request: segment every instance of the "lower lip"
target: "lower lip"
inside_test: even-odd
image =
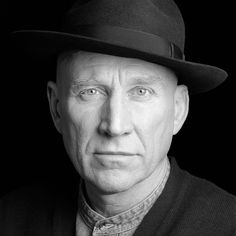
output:
[[[106,162],[117,162],[126,163],[135,157],[137,155],[133,155],[117,154],[109,154],[95,153],[94,155],[99,161],[103,163]]]
[[[98,153],[93,154],[98,157],[107,158],[125,158],[134,157],[135,155],[126,154],[128,155],[122,154],[108,154]]]

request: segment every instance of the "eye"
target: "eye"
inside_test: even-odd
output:
[[[105,95],[105,93],[102,89],[98,88],[86,88],[79,92],[79,97],[84,100],[98,99]]]
[[[153,94],[153,90],[149,88],[141,87],[136,87],[132,89],[129,91],[129,93],[131,96],[140,97],[147,97]]]
[[[98,94],[98,90],[94,88],[88,88],[90,89],[86,89],[80,92],[80,95],[85,95],[86,97],[86,95],[90,96]]]

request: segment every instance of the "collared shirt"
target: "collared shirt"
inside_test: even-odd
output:
[[[162,179],[160,183],[146,198],[136,205],[130,209],[114,216],[106,218],[93,210],[86,201],[82,184],[80,185],[78,207],[78,211],[76,221],[76,236],[100,236],[104,235],[121,236],[129,236],[133,235],[135,231],[143,219],[145,215],[146,215],[162,192],[167,181],[170,171],[170,164],[167,157],[167,161],[162,175]]]

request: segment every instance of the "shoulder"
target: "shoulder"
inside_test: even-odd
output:
[[[42,201],[47,202],[53,197],[55,190],[53,186],[54,185],[42,183],[37,183],[35,184],[31,184],[31,185],[18,188],[10,192],[1,198],[1,208],[5,208],[9,207],[20,208],[22,207],[27,208],[28,206],[42,202]]]
[[[169,210],[165,213],[166,221],[170,224],[172,229],[178,232],[184,229],[190,234],[186,235],[207,235],[203,233],[209,232],[213,235],[228,235],[236,229],[236,197],[220,188],[213,183],[209,181],[195,176],[186,171],[181,169],[176,162],[175,159],[171,159],[171,170],[169,178],[165,188],[156,206],[156,213],[161,207],[162,204]]]
[[[182,171],[184,190],[184,195],[183,200],[187,214],[185,215],[188,217],[194,219],[196,225],[203,227],[210,228],[216,228],[219,232],[223,232],[227,229],[232,229],[236,230],[236,197],[222,189],[213,183],[209,181],[192,175],[186,171]]]
[[[19,229],[28,228],[27,223],[34,219],[36,214],[45,214],[45,211],[49,215],[53,206],[53,195],[54,190],[48,185],[37,184],[17,189],[7,194],[0,199],[0,229],[3,230],[4,228],[4,232],[13,231],[17,232],[18,227]],[[11,229],[13,225],[15,229]]]
[[[226,209],[230,208],[231,210],[235,209],[236,205],[236,196],[233,195],[219,187],[213,183],[205,179],[197,177],[193,175],[192,175],[186,171],[184,171],[185,178],[187,178],[189,182],[188,186],[189,194],[203,204],[206,204],[210,206],[217,206],[222,207],[223,205]],[[236,211],[233,212],[236,214]]]
[[[71,202],[67,198],[73,196],[72,192],[74,189],[67,186],[62,185],[51,182],[47,183],[41,182],[17,189],[9,193],[0,199],[0,235],[18,235],[19,232],[24,233],[28,232],[29,228],[36,228],[40,225],[41,228],[48,229],[51,227],[52,220],[55,213],[55,209],[60,205],[66,204],[66,202]],[[57,203],[60,201],[60,204]]]
[[[215,184],[207,180],[193,175],[187,171],[180,168],[174,158],[172,158],[171,161],[171,168],[172,176],[175,180],[175,184],[177,184],[179,188],[181,188],[186,197],[192,197],[197,200],[203,203],[220,204],[228,205],[232,207],[232,206],[236,207],[236,196],[235,196],[231,194],[219,187]]]

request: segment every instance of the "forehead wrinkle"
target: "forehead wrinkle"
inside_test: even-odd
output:
[[[155,71],[148,68],[143,67],[143,65],[132,64],[125,67],[128,69],[126,75],[129,78],[128,83],[128,84],[132,84],[149,85],[153,85],[163,83],[163,79],[164,79],[160,72]]]
[[[95,82],[100,82],[104,81],[101,79],[107,76],[104,75],[109,73],[109,71],[103,69],[102,67],[98,69],[93,66],[85,66],[87,67],[83,67],[81,71],[81,68],[75,72],[73,76],[73,80],[77,83],[84,82],[94,81]],[[83,70],[83,68],[92,68],[89,70]]]
[[[97,62],[99,63],[95,63],[91,64],[92,63],[82,65],[77,67],[73,73],[73,77],[72,84],[73,82],[76,86],[77,85],[84,82],[86,83],[93,82],[100,84],[108,85],[112,87],[114,87],[117,81],[121,82],[120,80],[122,76],[122,70],[119,65],[119,63],[113,63],[115,62],[110,63],[100,62],[102,63]]]
[[[67,71],[67,74],[69,71],[69,74],[74,76],[76,73],[80,72],[82,68],[86,68],[95,67],[106,64],[104,63],[100,63],[96,61],[96,57],[94,57],[92,53],[87,53],[83,51],[70,51],[60,54],[57,60],[57,66],[58,72],[61,71],[62,68]]]
[[[76,85],[85,82],[90,82],[103,83],[110,84],[114,87],[117,82],[119,82],[119,84],[129,84],[127,85],[133,84],[148,85],[155,84],[159,84],[162,82],[163,78],[157,75],[147,75],[147,73],[142,73],[138,72],[133,75],[130,72],[125,70],[126,68],[121,66],[121,68],[118,63],[115,67],[113,63],[113,66],[114,70],[112,70],[110,66],[110,68],[105,67],[101,67],[97,64],[98,68],[94,68],[92,65],[83,67],[84,68],[92,68],[92,70],[88,71],[82,71],[80,70],[81,68],[77,70],[77,73],[74,73],[73,79],[72,83]],[[109,78],[109,80],[103,80],[104,77]],[[105,64],[100,64],[103,65]]]

